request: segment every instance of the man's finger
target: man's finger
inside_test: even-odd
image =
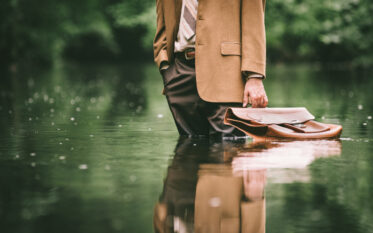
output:
[[[246,107],[249,102],[249,97],[247,92],[244,92],[243,101],[243,107]]]
[[[258,106],[258,102],[256,98],[250,97],[250,100],[252,101],[250,101],[253,108],[256,108]]]
[[[268,104],[268,98],[265,94],[264,101],[264,106],[265,108]]]
[[[252,107],[255,108],[262,108],[266,107],[267,103],[266,96],[258,96],[254,98],[251,98],[252,102]]]
[[[265,106],[265,99],[263,95],[260,99],[260,107],[264,108]]]

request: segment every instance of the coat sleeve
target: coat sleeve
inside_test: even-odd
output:
[[[156,0],[156,2],[157,24],[155,37],[153,42],[154,60],[156,64],[157,64],[159,68],[161,64],[163,61],[168,61],[167,48],[167,42],[166,35],[164,18],[163,5],[163,0]]]
[[[241,71],[248,71],[260,74],[265,76],[266,64],[266,40],[264,18],[265,0],[242,0],[241,13],[241,36],[242,50]]]

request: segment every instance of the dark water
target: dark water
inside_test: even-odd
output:
[[[162,232],[275,232],[311,232],[373,232],[373,90],[373,81],[370,74],[363,74],[341,69],[328,71],[308,66],[285,66],[269,67],[265,83],[271,107],[288,107],[305,106],[321,122],[342,124],[344,129],[341,139],[330,141],[307,141],[255,143],[250,140],[225,141],[221,142],[204,139],[179,139],[165,100],[161,93],[161,79],[153,64],[103,65],[59,64],[54,69],[18,68],[16,73],[1,72],[0,92],[0,233],[66,233],[154,232],[153,224]]]

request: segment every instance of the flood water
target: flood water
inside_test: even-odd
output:
[[[45,70],[32,67],[18,67],[15,73],[2,72],[0,82],[0,233],[104,233],[120,232],[137,233],[160,232],[193,232],[210,233],[239,232],[296,233],[327,232],[366,233],[373,232],[373,79],[369,73],[358,73],[342,69],[324,70],[314,66],[270,66],[265,84],[269,99],[269,107],[306,107],[320,122],[342,124],[344,129],[340,140],[269,142],[256,143],[249,139],[217,141],[202,139],[179,138],[165,99],[161,94],[162,86],[161,78],[154,64],[61,64],[52,69]]]

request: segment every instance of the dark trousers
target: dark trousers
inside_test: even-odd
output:
[[[224,115],[227,107],[238,107],[242,105],[238,103],[215,103],[207,102],[201,99],[197,92],[195,66],[194,60],[187,60],[184,58],[182,53],[176,53],[174,61],[167,70],[162,71],[162,73],[164,84],[164,91],[171,111],[180,135],[199,136],[203,135],[208,136],[230,137],[239,136],[245,136],[242,132],[234,128],[223,123]]]

